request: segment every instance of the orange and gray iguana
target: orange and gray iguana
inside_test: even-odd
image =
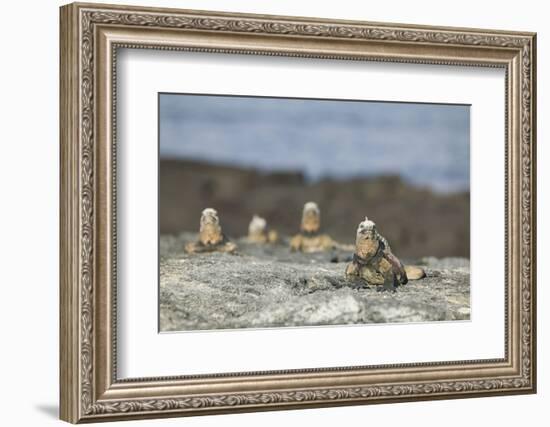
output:
[[[345,272],[346,278],[353,281],[362,280],[371,285],[383,285],[385,289],[395,289],[397,286],[406,284],[410,280],[415,280],[423,278],[426,274],[422,268],[414,266],[404,266],[398,258],[393,253],[387,240],[377,232],[375,223],[365,218],[365,220],[359,224],[356,235],[356,244],[355,251],[352,262],[348,264]]]
[[[269,229],[267,226],[267,221],[263,218],[257,215],[254,215],[249,225],[248,234],[246,239],[248,242],[261,244],[268,243],[276,243],[278,240],[278,233],[274,230]]]
[[[320,210],[316,203],[312,202],[309,202],[304,205],[300,229],[300,233],[292,237],[290,241],[290,247],[292,251],[299,251],[308,253],[325,251],[335,249],[338,245],[331,237],[320,232]]]
[[[185,252],[190,253],[219,252],[225,252],[230,253],[234,252],[237,248],[236,244],[232,242],[223,234],[216,209],[208,208],[202,211],[200,222],[199,238],[197,242],[189,243],[185,245]]]

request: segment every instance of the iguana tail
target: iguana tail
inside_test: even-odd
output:
[[[420,267],[416,266],[406,265],[404,268],[408,279],[411,280],[417,280],[426,277],[426,274],[424,270]]]

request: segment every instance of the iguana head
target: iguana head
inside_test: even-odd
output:
[[[369,238],[376,238],[377,234],[376,224],[372,221],[365,217],[365,220],[359,223],[357,230],[357,238],[361,237],[362,239]]]
[[[356,255],[364,259],[369,259],[374,256],[375,256],[378,251],[380,243],[378,232],[377,232],[375,223],[365,218],[365,220],[360,223],[357,229],[356,238]]]
[[[211,208],[207,208],[202,211],[200,222],[200,228],[199,239],[203,245],[209,245],[216,244],[222,241],[223,237],[221,227],[219,221],[218,215],[216,210]]]
[[[249,225],[248,231],[250,236],[251,235],[257,235],[265,233],[267,225],[267,223],[265,219],[257,215],[254,215]]]
[[[307,233],[314,233],[320,230],[320,210],[317,204],[313,202],[309,202],[304,205],[301,224],[301,230]]]

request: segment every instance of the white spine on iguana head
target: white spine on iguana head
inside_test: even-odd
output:
[[[306,202],[303,209],[303,215],[306,215],[308,212],[313,211],[318,215],[320,215],[320,210],[318,206],[315,202]]]
[[[219,224],[219,220],[217,211],[215,209],[211,208],[207,208],[202,211],[200,221],[200,226],[202,227],[208,223],[213,224]]]
[[[368,219],[368,217],[365,217],[365,220],[359,223],[357,231],[357,235],[364,232],[368,232],[377,233],[376,228],[376,226],[374,222]]]
[[[265,219],[257,215],[254,215],[249,225],[248,232],[249,230],[249,235],[256,235],[265,233],[267,227],[267,223]]]
[[[301,231],[308,233],[317,233],[320,229],[320,225],[321,219],[320,210],[318,206],[315,202],[307,202],[304,206],[302,215],[301,226]]]
[[[372,233],[372,236],[381,241],[387,249],[391,251],[391,248],[386,238],[377,232],[376,224],[372,221],[367,218],[369,217],[365,217],[365,220],[359,223],[356,235],[358,239],[363,231]]]

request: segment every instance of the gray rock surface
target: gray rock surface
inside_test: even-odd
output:
[[[429,257],[418,260],[402,260],[407,264],[421,265],[426,269],[427,277],[401,286],[394,292],[380,292],[380,288],[347,281],[344,276],[345,266],[353,254],[341,251],[313,254],[291,253],[285,241],[277,245],[251,244],[238,240],[238,254],[216,253],[187,255],[183,250],[185,243],[196,240],[196,233],[183,233],[177,236],[163,234],[160,239],[160,331],[170,331],[324,325],[400,322],[418,322],[460,320],[470,320],[470,273],[469,260],[462,258],[450,258],[438,259]]]

